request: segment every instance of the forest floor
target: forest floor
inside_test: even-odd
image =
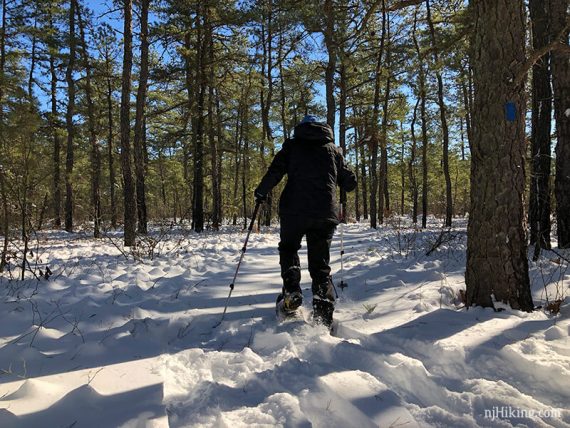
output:
[[[563,298],[559,314],[553,315],[541,308],[532,313],[463,307],[458,293],[464,286],[466,241],[465,221],[458,219],[451,233],[442,235],[436,219],[427,231],[418,231],[400,219],[375,231],[364,224],[344,225],[344,278],[349,287],[340,292],[335,317],[339,322],[335,334],[301,321],[277,324],[273,305],[281,284],[277,252],[278,227],[266,228],[252,234],[224,322],[217,328],[246,233],[238,228],[226,227],[220,232],[194,233],[178,228],[155,231],[135,253],[122,253],[119,232],[97,241],[82,233],[40,232],[30,263],[38,275],[48,267],[53,274],[49,279],[17,281],[4,273],[0,285],[0,427],[186,427],[193,426],[378,427],[468,427],[489,426],[570,427],[570,271],[566,262],[549,252],[530,267],[535,305],[545,307],[548,301]],[[305,315],[310,309],[310,280],[306,271],[306,251],[301,249]],[[333,241],[332,264],[337,285],[340,281],[340,234]],[[446,239],[427,256],[440,236]]]

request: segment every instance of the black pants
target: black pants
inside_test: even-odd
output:
[[[313,294],[327,300],[334,301],[334,294],[330,275],[331,269],[329,265],[330,261],[330,248],[336,224],[329,220],[304,218],[296,216],[281,217],[280,241],[279,248],[281,271],[284,284],[284,290],[291,292],[300,290],[300,260],[298,254],[303,236],[306,236],[308,259],[308,267],[312,282],[312,288]]]

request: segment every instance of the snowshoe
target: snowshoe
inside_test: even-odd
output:
[[[298,309],[302,303],[302,296],[301,292],[295,291],[297,292],[281,294],[281,293],[277,296],[276,303],[276,313],[278,318],[281,319],[293,318],[298,317]]]
[[[312,310],[305,315],[305,319],[308,324],[314,327],[319,327],[317,326],[325,327],[329,332],[332,336],[336,336],[339,328],[339,324],[338,320],[334,319],[328,323],[328,320],[324,321],[322,317],[316,316],[314,310]]]
[[[313,320],[315,324],[319,325],[323,325],[330,329],[332,328],[333,320],[334,304],[335,303],[327,299],[324,299],[318,296],[313,296]]]

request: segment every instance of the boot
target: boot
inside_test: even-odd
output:
[[[287,271],[282,274],[283,280],[283,285],[282,292],[277,299],[277,307],[281,309],[283,313],[289,314],[294,313],[302,304],[302,292],[300,286],[300,267],[296,266],[291,266]]]
[[[276,304],[279,309],[286,314],[291,314],[295,312],[302,304],[302,294],[299,290],[291,293],[285,292],[278,295]]]
[[[313,318],[315,323],[324,325],[329,328],[332,326],[333,318],[335,296],[334,295],[334,290],[331,277],[328,277],[326,280],[318,283],[313,282]]]

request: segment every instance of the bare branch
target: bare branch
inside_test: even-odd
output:
[[[401,0],[396,2],[391,5],[386,7],[386,12],[391,12],[403,9],[407,7],[422,4],[426,0]],[[366,27],[368,22],[381,4],[383,2],[380,0],[376,0],[367,12],[362,21],[360,27],[357,31],[357,35],[361,33]]]
[[[563,37],[568,31],[570,27],[570,23],[568,23],[557,36],[556,36],[552,42],[539,49],[534,50],[522,65],[518,73],[515,77],[514,83],[516,87],[521,84],[526,77],[529,71],[542,57],[550,52],[554,52],[555,51],[570,54],[570,45],[564,42],[565,38]]]

